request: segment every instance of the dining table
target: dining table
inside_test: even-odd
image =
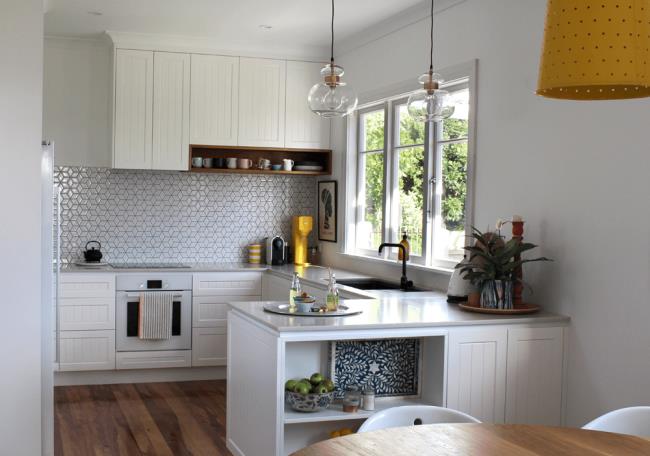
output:
[[[650,439],[636,436],[566,427],[508,424],[428,424],[415,426],[389,428],[370,432],[354,434],[322,441],[293,453],[293,456],[404,456],[408,455],[445,456],[477,455],[482,456],[509,456],[514,455],[539,456],[626,455],[650,455]]]

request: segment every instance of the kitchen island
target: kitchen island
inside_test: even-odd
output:
[[[444,294],[437,292],[405,293],[397,291],[373,293],[374,299],[346,299],[345,305],[362,310],[362,314],[346,317],[300,317],[271,314],[263,310],[264,302],[232,302],[228,314],[228,377],[227,444],[233,454],[251,456],[284,455],[328,437],[330,431],[347,427],[355,429],[372,413],[390,407],[408,404],[426,404],[450,407],[470,414],[485,422],[560,425],[563,421],[564,397],[563,393],[566,374],[566,335],[569,318],[547,312],[524,316],[500,316],[466,313],[447,303]],[[375,411],[343,412],[340,404],[335,403],[323,411],[308,414],[294,411],[284,402],[284,384],[286,380],[307,377],[313,373],[335,371],[335,347],[338,342],[382,340],[417,341],[417,389],[410,394],[393,397],[377,397]],[[359,363],[351,369],[363,370],[373,361],[367,357],[347,358],[346,363]],[[380,371],[384,367],[375,365],[374,369]]]

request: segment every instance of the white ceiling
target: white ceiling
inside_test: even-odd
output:
[[[293,49],[299,47],[321,54],[326,51],[330,38],[329,24],[331,3],[327,0],[48,0],[46,4],[45,27],[46,35],[85,38],[97,37],[107,30],[115,31],[203,37],[212,38],[228,45],[259,45],[263,43],[275,48],[287,47]],[[416,5],[423,6],[427,0],[337,0],[336,5],[336,40],[341,40]],[[273,26],[271,30],[260,29],[261,24]]]

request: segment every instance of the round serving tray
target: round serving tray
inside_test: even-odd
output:
[[[264,310],[268,312],[285,315],[293,316],[316,317],[337,317],[354,315],[362,313],[362,310],[358,309],[352,309],[344,305],[339,305],[338,310],[337,311],[323,312],[306,312],[290,311],[289,304],[264,304]]]
[[[489,314],[510,315],[514,315],[529,314],[537,312],[541,309],[539,305],[523,303],[512,309],[499,309],[483,308],[477,305],[471,305],[466,302],[458,303],[458,307],[465,311],[478,313]]]

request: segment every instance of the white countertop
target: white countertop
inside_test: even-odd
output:
[[[184,272],[188,273],[205,272],[231,272],[254,271],[265,271],[271,266],[264,264],[230,263],[189,263],[181,262],[189,267],[183,268],[140,268],[136,269],[130,268],[117,268],[107,264],[100,266],[85,267],[70,263],[61,266],[61,273],[91,273],[95,272],[118,273],[138,273],[161,272],[170,272],[175,273]]]
[[[413,328],[509,324],[553,323],[569,324],[568,317],[544,311],[535,314],[506,316],[472,313],[460,310],[456,305],[447,303],[445,294],[438,292],[407,294],[400,292],[378,292],[379,297],[375,299],[365,299],[345,300],[345,305],[364,310],[361,314],[344,317],[311,317],[285,316],[264,311],[263,305],[271,302],[234,302],[229,304],[232,310],[256,321],[278,332],[289,332],[323,330],[378,329]]]

